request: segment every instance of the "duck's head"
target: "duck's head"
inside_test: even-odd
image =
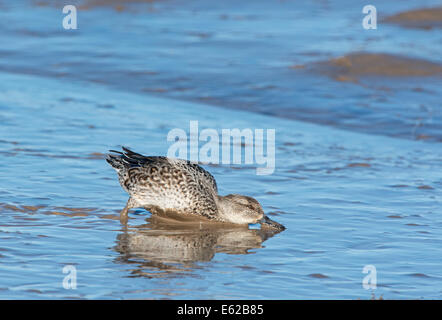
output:
[[[251,197],[235,194],[230,194],[225,196],[218,196],[218,206],[220,215],[223,220],[237,224],[251,224],[256,223],[263,218],[264,214],[263,210],[261,206],[258,201]]]
[[[283,231],[285,227],[264,215],[264,212],[259,202],[255,199],[251,197],[235,194],[230,194],[226,196],[218,196],[218,207],[222,219],[229,222],[237,224],[249,224],[260,223],[262,227],[277,229]]]

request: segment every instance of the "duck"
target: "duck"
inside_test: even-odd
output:
[[[123,146],[122,151],[110,150],[106,157],[106,161],[116,170],[121,187],[129,194],[129,198],[124,208],[120,213],[120,219],[121,223],[127,223],[129,210],[135,208],[143,208],[155,215],[182,222],[197,221],[247,226],[251,224],[260,224],[262,228],[269,228],[281,231],[285,229],[284,226],[266,216],[260,203],[252,197],[238,194],[219,195],[216,181],[212,175],[198,164],[187,160],[160,156],[145,156]]]

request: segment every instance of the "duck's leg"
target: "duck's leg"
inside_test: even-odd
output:
[[[128,219],[128,211],[131,209],[136,207],[135,201],[130,197],[125,207],[120,213],[120,222],[124,224],[126,224]]]

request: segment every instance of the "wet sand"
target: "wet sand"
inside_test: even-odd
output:
[[[403,27],[410,28],[424,29],[429,30],[434,29],[438,29],[442,28],[442,7],[436,7],[432,8],[428,8],[412,10],[399,13],[388,17],[383,20],[388,23],[398,24]]]
[[[326,74],[336,80],[341,81],[357,81],[358,78],[370,76],[387,77],[414,77],[437,76],[442,77],[442,64],[432,62],[421,59],[410,58],[410,57],[379,53],[353,53],[337,58],[333,58],[323,62],[318,62],[313,64],[312,69],[322,73]]]

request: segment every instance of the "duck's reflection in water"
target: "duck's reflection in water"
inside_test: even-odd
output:
[[[132,276],[161,277],[186,273],[201,267],[195,262],[206,262],[212,260],[216,253],[239,254],[250,254],[249,250],[261,248],[263,242],[279,232],[274,230],[248,229],[244,227],[220,225],[194,224],[174,224],[153,216],[145,220],[149,223],[139,226],[125,228],[117,237],[117,244],[114,249],[121,254],[116,260],[120,263],[130,264],[133,268],[131,272]]]

